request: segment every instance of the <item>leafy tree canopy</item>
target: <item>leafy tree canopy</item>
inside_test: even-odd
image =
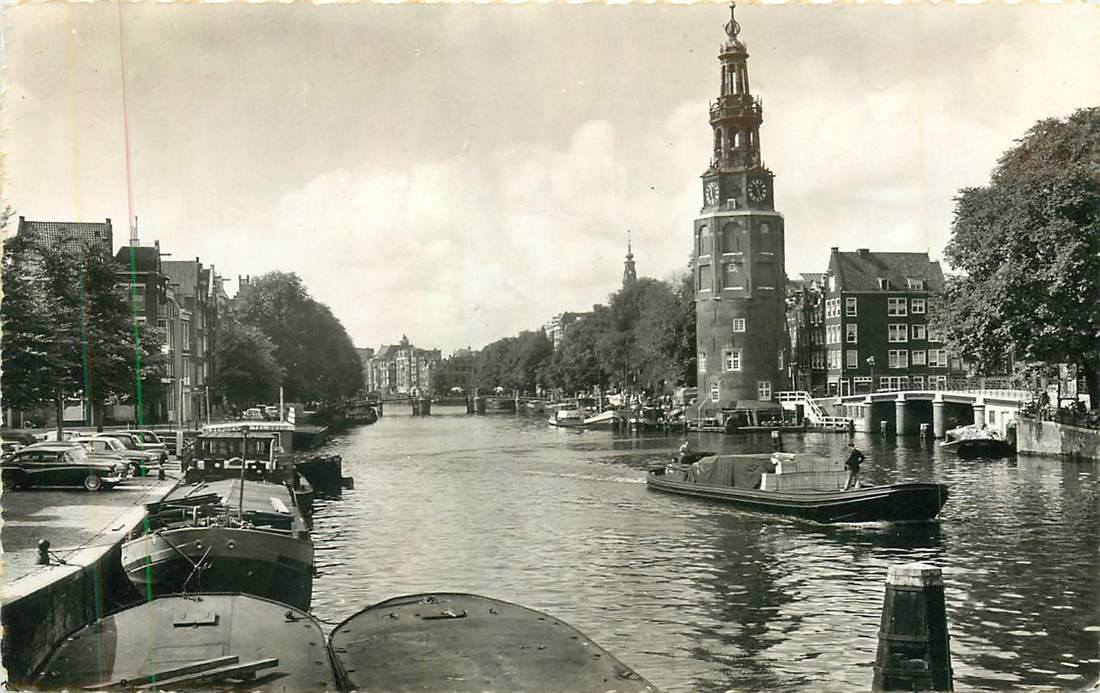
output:
[[[949,263],[966,274],[951,278],[946,288],[942,316],[952,347],[985,371],[998,369],[1009,350],[1022,361],[1078,364],[1085,376],[1093,402],[1098,402],[1097,372],[1100,367],[1100,177],[1100,107],[1080,110],[1065,120],[1049,119],[1038,122],[999,161],[988,186],[964,189],[957,198],[952,238],[945,251]]]
[[[269,338],[255,326],[241,323],[229,316],[221,325],[215,362],[217,366],[214,380],[217,392],[232,406],[239,410],[259,402],[273,401],[284,375],[274,355],[275,347]]]
[[[342,325],[327,306],[316,301],[311,297],[299,277],[295,273],[269,272],[243,285],[232,303],[231,310],[241,323],[255,328],[265,335],[273,345],[275,361],[282,370],[286,394],[291,400],[334,402],[354,395],[363,385],[362,364],[351,340]]]

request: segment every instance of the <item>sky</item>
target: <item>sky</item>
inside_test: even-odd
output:
[[[718,51],[730,10],[726,4],[577,5],[555,4],[123,4],[101,2],[6,5],[3,9],[2,196],[18,215],[37,220],[113,220],[116,247],[128,241],[127,218],[137,215],[139,238],[178,259],[200,258],[237,285],[237,277],[276,270],[297,272],[315,298],[329,305],[358,346],[378,346],[407,336],[415,345],[453,351],[537,328],[562,310],[586,311],[620,288],[628,229],[640,275],[668,280],[687,268],[711,138],[706,108],[719,89]],[[998,157],[1036,121],[1100,103],[1100,4],[743,4],[735,10],[749,54],[750,87],[763,100],[762,159],[775,174],[775,206],[785,217],[788,275],[825,270],[830,248],[928,252],[938,260],[950,236],[954,197],[961,188],[985,184]]]

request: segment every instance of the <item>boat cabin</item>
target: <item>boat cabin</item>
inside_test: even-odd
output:
[[[189,459],[185,459],[185,475],[188,480],[240,477],[243,465],[245,478],[272,481],[280,481],[292,473],[292,462],[290,457],[285,455],[278,434],[264,431],[252,433],[239,430],[204,430],[194,442]]]

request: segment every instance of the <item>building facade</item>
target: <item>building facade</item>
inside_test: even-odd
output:
[[[178,261],[162,261],[161,266],[168,279],[175,300],[179,307],[178,338],[174,346],[180,351],[178,376],[179,382],[177,416],[184,422],[202,422],[211,415],[212,398],[209,390],[211,374],[215,368],[213,356],[216,340],[221,283],[211,267],[204,267],[198,257],[194,260]]]
[[[868,248],[845,253],[834,247],[831,251],[823,292],[826,389],[828,395],[862,394],[876,390],[944,389],[953,370],[941,331],[933,319],[935,294],[943,289],[944,275],[938,262],[931,261],[927,253],[872,252]]]
[[[401,341],[395,345],[382,345],[375,354],[369,358],[365,369],[367,390],[385,395],[431,393],[433,375],[442,360],[440,349],[422,349],[411,345],[407,337],[403,335]]]
[[[543,325],[543,331],[552,344],[555,349],[560,346],[565,335],[573,324],[579,320],[591,314],[592,313],[564,312],[555,316],[547,323]]]
[[[785,311],[786,296],[784,219],[774,208],[774,175],[762,164],[760,134],[763,117],[762,103],[751,94],[747,64],[748,54],[731,6],[731,17],[725,28],[727,39],[720,48],[721,81],[718,99],[709,107],[709,120],[713,133],[713,157],[702,179],[702,209],[694,224],[693,266],[696,308],[700,413],[709,414],[721,409],[749,408],[773,400],[774,393],[786,387],[785,349],[787,337]]]
[[[799,279],[790,279],[788,283],[787,310],[787,323],[789,342],[789,350],[787,360],[787,377],[791,389],[808,392],[814,396],[823,396],[827,393],[825,363],[826,359],[824,317],[824,299],[825,273],[802,273]]]

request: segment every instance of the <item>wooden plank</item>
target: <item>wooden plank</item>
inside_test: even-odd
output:
[[[272,507],[278,512],[282,514],[290,514],[289,510],[283,501],[279,499],[274,497],[270,497],[269,499]]]
[[[165,679],[214,669],[228,665],[238,663],[239,659],[237,655],[230,655],[211,659],[198,661],[193,663],[163,670],[153,673],[130,678],[123,678],[100,684],[84,687],[83,690],[98,690],[131,687],[155,681],[159,682]]]
[[[158,680],[154,683],[147,683],[139,687],[140,689],[159,688],[170,688],[182,684],[193,684],[208,683],[229,678],[245,679],[250,678],[259,670],[277,667],[279,663],[278,658],[270,658],[247,663],[225,666],[215,669]]]

